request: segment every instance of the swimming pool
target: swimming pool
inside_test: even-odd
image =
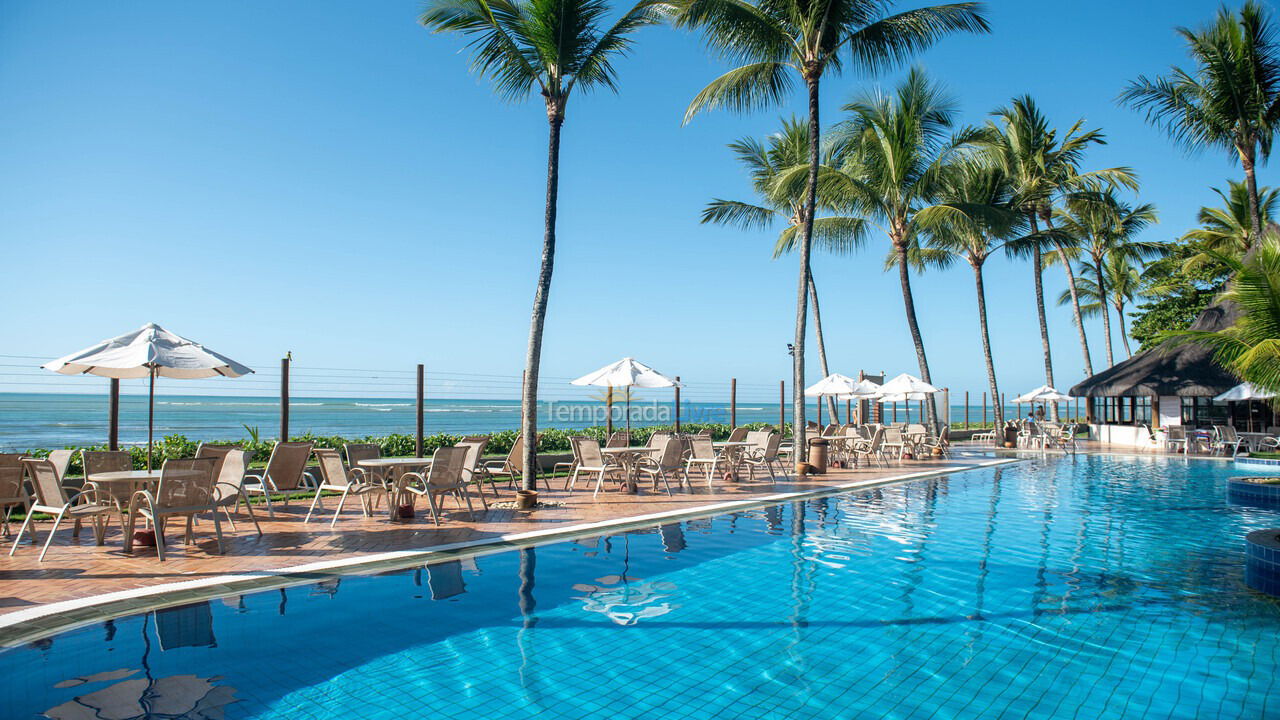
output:
[[[1243,586],[1243,537],[1249,530],[1280,525],[1277,513],[1226,504],[1224,480],[1239,471],[1224,463],[1078,456],[1038,460],[616,535],[566,542],[371,577],[349,577],[119,619],[0,653],[0,713],[7,718],[53,717],[334,718],[448,717],[457,718],[1261,718],[1280,716],[1280,603]]]

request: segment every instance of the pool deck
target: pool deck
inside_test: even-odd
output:
[[[478,512],[474,521],[450,503],[441,527],[435,528],[422,502],[415,519],[391,523],[384,512],[366,519],[355,502],[348,502],[334,529],[328,526],[336,500],[323,499],[328,510],[303,523],[309,501],[294,500],[286,511],[277,506],[275,519],[267,518],[263,506],[255,506],[264,534],[258,537],[243,510],[236,516],[237,532],[223,524],[225,554],[217,555],[212,523],[206,518],[195,529],[195,544],[183,545],[179,521],[169,525],[166,561],[159,561],[153,548],[136,546],[132,554],[123,553],[121,526],[113,521],[103,546],[96,546],[89,526],[74,540],[68,522],[60,528],[44,563],[38,562],[39,549],[24,543],[12,558],[7,553],[13,540],[6,537],[0,557],[0,646],[8,646],[69,628],[151,608],[320,580],[338,574],[383,572],[467,554],[481,554],[554,541],[576,535],[609,533],[651,524],[725,512],[1013,461],[960,452],[952,459],[892,462],[883,467],[834,470],[824,475],[770,481],[767,475],[752,482],[720,483],[712,490],[695,478],[692,492],[676,490],[671,496],[642,487],[639,496],[609,490],[593,502],[590,491],[563,492],[560,478],[550,479],[555,489],[542,491],[540,500],[563,504],[530,512],[492,509]],[[500,501],[514,500],[514,492],[500,487]],[[51,523],[37,522],[41,544]]]

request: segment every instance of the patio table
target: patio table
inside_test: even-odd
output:
[[[1267,438],[1271,438],[1276,437],[1270,433],[1260,432],[1237,432],[1238,436],[1246,442],[1247,447],[1250,452],[1257,452],[1261,441]]]
[[[635,466],[639,459],[648,453],[665,450],[661,447],[607,447],[601,449],[601,453],[614,457],[624,469],[625,484],[627,492],[634,494],[638,493],[638,487],[635,476]]]
[[[137,470],[102,472],[90,474],[86,479],[86,484],[92,484],[103,488],[115,498],[119,507],[122,496],[116,491],[127,487],[127,493],[123,496],[126,506],[129,499],[136,490],[153,489],[160,479],[162,474],[160,469],[152,470]],[[169,478],[179,478],[199,475],[198,471],[190,470],[169,470]]]
[[[737,473],[741,458],[741,453],[747,448],[755,446],[755,443],[747,441],[721,441],[719,442],[713,442],[713,447],[719,448],[727,464],[728,471],[733,481],[737,482]]]

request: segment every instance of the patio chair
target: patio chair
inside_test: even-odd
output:
[[[631,433],[628,431],[615,431],[608,438],[605,446],[610,448],[629,447],[631,443]]]
[[[216,479],[213,473],[216,460],[207,458],[166,460],[161,469],[161,476],[154,492],[147,490],[139,490],[133,493],[129,503],[128,519],[124,542],[124,552],[132,552],[135,525],[139,516],[149,522],[154,529],[158,559],[163,562],[166,558],[164,535],[166,519],[176,516],[186,518],[185,540],[187,544],[193,543],[193,522],[196,514],[206,512],[212,513],[216,542],[219,554],[223,553],[221,525],[217,500],[214,491]]]
[[[907,451],[908,445],[902,429],[895,427],[885,427],[883,431],[882,441],[880,445],[880,449],[882,453],[895,455],[900,462]]]
[[[336,449],[324,448],[315,448],[312,452],[318,463],[321,475],[321,481],[304,521],[308,523],[317,505],[323,510],[321,493],[326,490],[341,493],[329,526],[334,527],[348,497],[353,495],[359,497],[363,514],[366,518],[372,513],[372,504],[368,496],[375,494],[390,495],[391,490],[381,482],[373,479],[372,475],[359,468],[348,469],[343,465],[341,455]],[[388,497],[388,508],[392,507],[392,502]]]
[[[460,447],[440,447],[433,453],[431,466],[424,475],[414,472],[406,472],[401,478],[397,495],[403,497],[407,495],[411,502],[415,497],[425,497],[428,502],[434,525],[439,527],[444,505],[436,500],[445,496],[454,496],[460,509],[465,501],[470,520],[475,521],[475,516],[467,491],[468,481],[462,476],[470,448]]]
[[[71,460],[75,451],[68,449],[51,450],[47,459],[54,464],[59,482],[65,485],[67,481],[66,476]]]
[[[25,488],[23,463],[21,454],[0,454],[0,523],[3,527],[3,537],[9,537],[11,533],[9,519],[12,506],[22,506],[24,514],[28,514],[31,500]]]
[[[750,481],[754,481],[755,467],[763,468],[769,472],[771,480],[776,481],[777,475],[774,470],[775,464],[782,471],[782,475],[786,477],[785,468],[778,454],[780,439],[778,434],[770,432],[764,432],[762,438],[757,436],[759,442],[756,447],[748,449],[743,455],[741,462],[747,467]]]
[[[523,476],[523,433],[518,433],[506,458],[501,461],[492,461],[482,462],[479,467],[479,473],[487,480],[493,480],[504,477],[509,481],[509,487],[514,487],[515,483]]]
[[[653,490],[657,491],[659,479],[661,480],[668,495],[672,494],[667,480],[667,476],[674,473],[680,475],[683,485],[688,486],[688,480],[682,459],[683,453],[683,443],[680,439],[668,435],[666,442],[661,451],[639,458],[634,468],[635,472],[649,476],[652,481]]]
[[[301,490],[310,489],[315,485],[313,478],[306,473],[306,464],[313,448],[313,442],[276,442],[264,471],[250,471],[246,473],[246,482],[242,485],[245,495],[261,494],[265,498],[269,516],[274,518],[274,510],[271,498],[271,493],[279,493],[284,495],[284,507],[288,507],[291,493]]]
[[[1245,446],[1247,441],[1239,436],[1235,428],[1229,425],[1223,425],[1215,427],[1215,435],[1210,447],[1212,453],[1226,455],[1227,448],[1231,449],[1233,459],[1239,452],[1241,447]]]
[[[667,441],[674,437],[673,433],[661,431],[651,433],[646,443],[645,447],[651,448],[663,446]]]
[[[260,537],[263,533],[248,498],[243,489],[244,481],[252,455],[250,452],[238,448],[221,454],[221,463],[215,475],[214,494],[216,506],[221,509],[233,531],[237,530],[232,513],[236,512],[242,502]]]
[[[713,481],[715,476],[717,465],[728,465],[722,453],[716,452],[711,436],[694,435],[689,438],[690,453],[685,460],[685,481],[688,485],[688,476],[695,466],[705,468],[706,481],[709,489],[713,489]]]
[[[1017,437],[1017,446],[1023,448],[1035,448],[1046,449],[1046,438],[1043,429],[1039,423],[1032,421],[1027,421],[1022,424]]]
[[[131,454],[126,451],[98,451],[82,450],[81,454],[85,483],[92,482],[89,478],[96,473],[113,472],[132,471],[133,467]],[[59,477],[61,482],[63,476],[60,473]]]
[[[589,437],[575,436],[570,438],[570,443],[579,462],[566,487],[567,492],[572,493],[578,478],[583,473],[596,475],[596,486],[593,496],[593,500],[597,497],[607,475],[612,474],[620,474],[623,470],[621,466],[607,462],[597,441]]]
[[[467,453],[462,471],[464,482],[473,483],[476,487],[478,495],[485,510],[488,510],[487,500],[484,495],[484,484],[479,468],[479,464],[488,441],[487,437],[481,437],[474,439],[465,439],[455,445],[455,447],[467,449]],[[496,499],[497,495],[496,488],[491,488]]]
[[[864,460],[869,464],[873,459],[877,465],[883,465],[883,461],[885,428],[877,428],[873,431],[870,439],[861,439],[851,443],[850,454],[855,463]]]
[[[93,521],[97,546],[104,545],[106,528],[112,516],[118,515],[116,504],[110,493],[92,486],[69,496],[60,482],[54,462],[44,459],[23,458],[22,463],[26,474],[30,477],[35,496],[35,502],[29,505],[27,514],[10,551],[10,557],[14,554],[24,533],[30,528],[32,545],[37,541],[35,528],[31,524],[36,513],[47,513],[54,516],[54,522],[38,559],[43,562],[61,521],[69,517],[75,520],[73,535],[78,535],[80,521],[88,518]]]
[[[936,437],[928,437],[919,443],[920,449],[927,453],[931,453],[935,450],[940,450],[942,457],[951,458],[951,448],[949,440],[950,428],[944,425],[940,434]]]
[[[741,426],[732,429],[727,440],[729,442],[741,442],[745,441],[749,432],[748,428]]]

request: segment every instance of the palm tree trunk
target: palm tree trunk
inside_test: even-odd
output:
[[[1122,302],[1117,302],[1116,305],[1122,339],[1127,358],[1132,356],[1132,352],[1129,339],[1127,332],[1126,323],[1124,317],[1124,308],[1125,304]]]
[[[1250,143],[1249,147],[1240,152],[1242,165],[1245,176],[1249,207],[1251,233],[1250,234],[1250,245],[1256,243],[1260,235],[1261,223],[1258,193],[1255,170],[1255,152],[1253,143]]]
[[[1091,362],[1091,357],[1076,285],[1074,271],[1068,259],[1064,248],[1060,244],[1055,243],[1057,255],[1064,268],[1068,283],[1068,289],[1072,304],[1074,320],[1078,331],[1083,354],[1084,368],[1086,378],[1094,374]],[[1045,218],[1047,228],[1053,230],[1052,216]]]
[[[1101,258],[1095,255],[1094,260],[1095,270],[1097,274],[1097,286],[1100,310],[1102,315],[1105,337],[1105,344],[1108,367],[1114,366],[1113,350],[1109,309],[1106,299],[1106,289]]]
[[[542,340],[554,263],[560,140],[563,117],[561,108],[548,101],[549,137],[544,236],[540,270],[535,295],[527,350],[525,379],[522,395],[523,475],[521,484],[523,490],[536,490],[537,464],[537,396]]]
[[[812,308],[815,336],[819,357],[821,370],[824,377],[830,375],[824,340],[823,330],[816,288],[811,271],[808,284],[809,298]],[[828,395],[826,400],[830,417],[834,420],[837,416],[837,406],[834,398]]]
[[[989,384],[992,398],[1000,398],[990,344],[982,262],[970,261],[974,272],[982,344]],[[994,404],[994,427],[998,429],[1003,426],[1003,409],[997,400]]]
[[[1056,387],[1054,383],[1051,351],[1044,300],[1042,270],[1042,253],[1038,243],[1033,243],[1033,258],[1034,288],[1037,312],[1044,356],[1046,384],[1052,387]],[[1033,234],[1038,233],[1038,225],[1036,215],[1032,211],[1030,221]],[[1051,404],[1052,420],[1057,422],[1057,404]]]
[[[793,457],[798,463],[807,461],[807,449],[804,388],[805,384],[805,346],[808,290],[811,282],[810,267],[811,240],[816,209],[816,190],[820,162],[819,143],[820,136],[819,99],[819,80],[817,76],[806,78],[809,108],[809,138],[810,164],[806,190],[805,208],[799,248],[800,263],[793,351],[793,428],[794,446]]]
[[[901,288],[906,316],[916,353],[922,381],[932,384],[931,378],[921,332],[918,325],[912,290],[910,284],[908,256],[906,240],[894,239],[893,243],[897,257]],[[938,428],[937,409],[932,394],[925,404],[927,424],[931,427]]]

